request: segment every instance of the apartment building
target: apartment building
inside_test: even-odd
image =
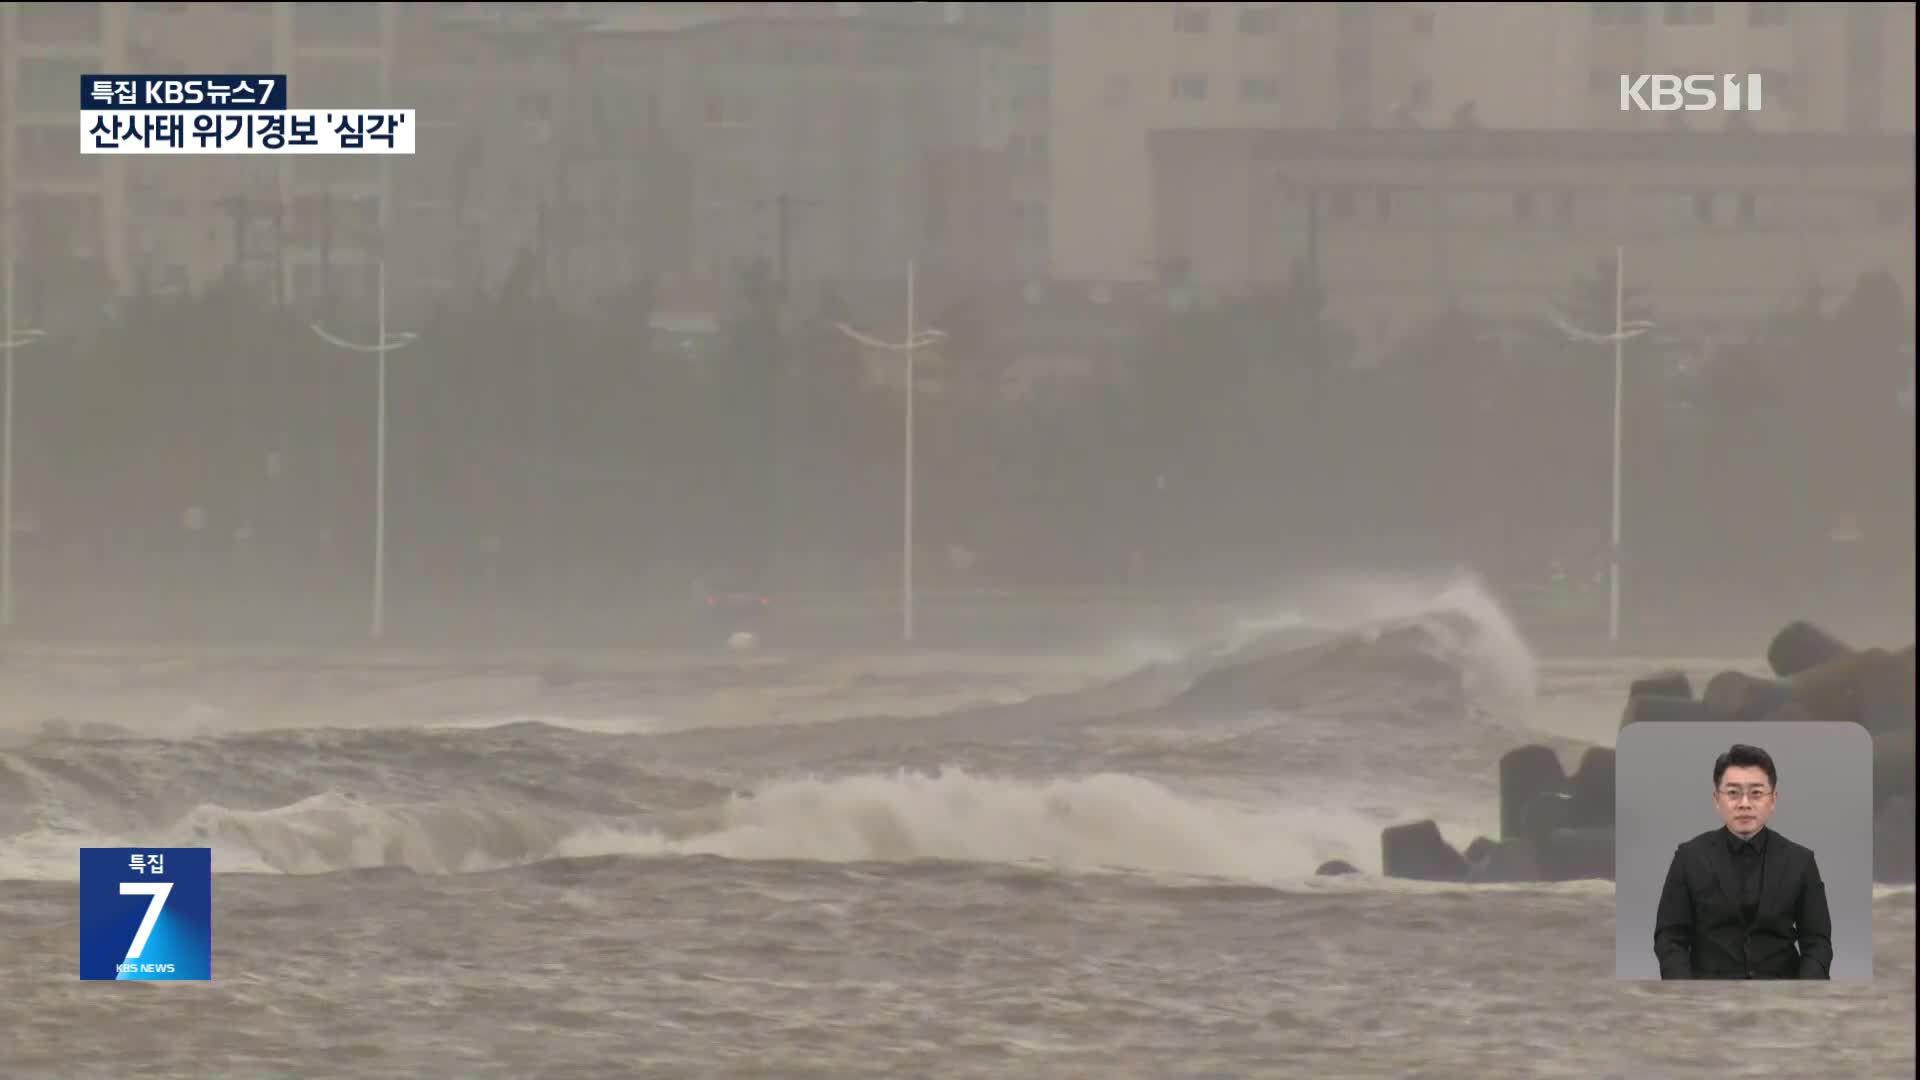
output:
[[[1379,126],[1411,105],[1425,58],[1414,42],[1432,11],[1424,5],[1199,3],[1055,4],[1050,21],[1052,148],[1049,238],[1051,277],[1070,280],[1140,281],[1154,278],[1151,173],[1146,139],[1148,131],[1185,128]]]
[[[1154,161],[1155,257],[1195,291],[1239,292],[1248,282],[1279,283],[1295,263],[1311,261],[1328,287],[1330,312],[1356,333],[1363,357],[1376,356],[1452,302],[1497,319],[1539,323],[1574,281],[1624,244],[1630,285],[1658,310],[1663,334],[1736,337],[1813,286],[1837,295],[1865,272],[1886,268],[1914,295],[1914,135],[1464,130],[1219,130],[1157,131],[1149,139]]]
[[[1759,131],[1826,133],[1912,132],[1914,128],[1914,7],[1895,3],[1165,3],[1056,5],[1048,23],[1051,119],[1050,264],[1056,279],[1130,281],[1154,278],[1147,132],[1179,129],[1414,128],[1473,126],[1504,129],[1644,131],[1741,125]],[[1760,72],[1767,88],[1764,112],[1736,114],[1622,113],[1618,107],[1618,75],[1634,73]]]
[[[556,236],[570,181],[566,134],[579,95],[575,73],[576,36],[602,16],[592,10],[532,10],[523,5],[426,5],[401,12],[396,51],[394,100],[417,110],[416,154],[391,161],[395,209],[389,225],[388,268],[391,307],[407,318],[419,318],[436,302],[472,297],[478,289],[497,289],[522,257],[533,258]]]
[[[23,320],[49,326],[81,299],[94,307],[128,258],[126,230],[109,226],[125,213],[124,168],[103,158],[80,156],[75,118],[81,74],[103,69],[125,51],[124,23],[99,4],[8,4],[0,5],[0,231],[0,239],[14,251],[16,270],[15,311]]]
[[[289,297],[312,310],[346,305],[364,310],[371,307],[375,283],[374,262],[388,251],[388,232],[394,213],[392,158],[382,156],[280,157],[280,196],[294,219],[286,240],[280,277]],[[273,3],[274,56],[279,70],[288,73],[290,103],[299,108],[409,107],[394,91],[401,3]]]
[[[580,263],[620,274],[673,275],[708,291],[730,289],[735,268],[746,259],[765,258],[803,289],[827,281],[854,288],[899,279],[909,259],[957,278],[1008,273],[1005,165],[1009,39],[971,25],[896,19],[790,18],[773,15],[708,21],[667,31],[610,18],[578,37],[581,104],[571,112],[570,160],[580,161],[574,211],[584,222],[566,242],[577,252],[606,249]]]
[[[1447,123],[1455,112],[1469,107],[1483,126],[1505,128],[1642,130],[1684,124],[1695,130],[1717,129],[1731,122],[1759,132],[1877,132],[1914,130],[1914,5],[1856,1],[1841,3],[1449,3],[1436,9],[1432,22],[1431,123]],[[1754,72],[1763,76],[1766,103],[1760,113],[1664,114],[1623,113],[1618,106],[1618,78],[1623,73],[1717,74]]]
[[[997,279],[1014,273],[1016,180],[1033,203],[1045,200],[1044,133],[1024,141],[1026,172],[1014,176],[1007,152],[1015,88],[1010,56],[1029,5],[305,3],[0,5],[4,189],[16,199],[24,308],[139,288],[196,289],[237,270],[261,288],[308,307],[363,311],[371,306],[375,258],[386,255],[390,309],[408,319],[453,294],[499,284],[522,257],[531,257],[555,292],[590,301],[652,274],[712,293],[747,256],[782,262],[796,278],[856,285],[898,277],[910,257],[947,281]],[[397,105],[416,109],[421,128],[415,157],[111,158],[79,155],[72,111],[83,71],[286,71],[297,107]],[[1021,110],[1031,132],[1045,123],[1044,81],[1031,63]]]
[[[281,72],[289,75],[292,103],[306,108],[390,105],[395,3],[9,3],[0,6],[0,188],[12,210],[20,311],[42,322],[81,316],[118,290],[198,288],[233,272],[280,296],[314,297],[336,286],[347,294],[371,292],[371,276],[350,269],[370,266],[385,215],[385,177],[380,158],[107,157],[80,154],[75,115],[80,75],[89,72]]]

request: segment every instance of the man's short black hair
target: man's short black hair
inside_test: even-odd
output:
[[[1713,775],[1714,787],[1718,787],[1725,772],[1730,767],[1758,767],[1766,772],[1771,787],[1778,788],[1777,772],[1773,759],[1764,749],[1744,744],[1735,744],[1716,759]]]

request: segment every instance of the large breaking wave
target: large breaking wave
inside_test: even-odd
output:
[[[580,855],[703,856],[855,862],[932,859],[1037,864],[1074,870],[1119,869],[1264,880],[1304,875],[1328,857],[1375,864],[1379,826],[1411,808],[1367,796],[1368,755],[1391,749],[1421,754],[1433,784],[1407,795],[1430,803],[1496,752],[1497,727],[1521,713],[1533,694],[1533,660],[1506,616],[1473,580],[1439,586],[1347,587],[1088,689],[933,717],[871,717],[818,725],[768,741],[765,731],[649,733],[647,727],[582,730],[543,722],[432,729],[319,729],[156,740],[65,732],[0,751],[0,878],[71,878],[80,844],[209,844],[221,872],[315,873],[398,866],[424,873],[479,872]],[[1460,798],[1462,830],[1478,826],[1492,804],[1477,789]],[[708,739],[706,764],[681,764],[675,750]],[[730,772],[711,763],[731,757],[750,764]]]

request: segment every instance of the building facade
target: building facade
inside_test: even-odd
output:
[[[1183,130],[1499,130],[1649,132],[1745,127],[1757,132],[1868,135],[1914,131],[1914,7],[1896,3],[1458,3],[648,3],[68,3],[0,3],[0,166],[25,308],[37,318],[115,287],[198,288],[236,271],[285,297],[359,305],[373,287],[372,260],[385,251],[394,305],[409,316],[440,298],[499,283],[523,257],[536,261],[554,290],[588,298],[653,276],[691,294],[715,293],[741,258],[766,257],[798,280],[858,284],[896,277],[911,256],[936,280],[1149,283],[1162,278],[1150,133]],[[87,70],[284,70],[299,106],[391,105],[416,108],[422,129],[415,158],[122,158],[79,155],[72,132],[75,76]],[[1624,113],[1617,107],[1619,73],[1761,72],[1767,100],[1762,113]]]
[[[1498,319],[1540,322],[1576,279],[1624,244],[1629,287],[1647,297],[1670,330],[1735,329],[1761,320],[1814,287],[1834,295],[1868,271],[1888,269],[1911,298],[1914,286],[1914,137],[1905,135],[1449,130],[1173,130],[1153,134],[1155,256],[1195,291],[1231,292],[1280,283],[1296,264],[1312,264],[1327,288],[1331,314],[1355,331],[1363,353],[1378,354],[1452,303]]]
[[[293,103],[306,108],[389,105],[396,7],[393,3],[5,4],[0,7],[0,190],[5,193],[16,265],[19,310],[39,322],[84,317],[115,291],[195,289],[233,273],[276,295],[318,293],[333,264],[367,265],[387,207],[384,167],[376,158],[109,157],[80,154],[75,115],[80,75],[89,72],[263,71],[289,74]],[[364,274],[342,273],[341,289],[370,289]]]
[[[1048,23],[1051,89],[1050,275],[1069,280],[1150,280],[1154,275],[1147,132],[1215,128],[1441,128],[1464,126],[1525,130],[1704,130],[1736,125],[1767,132],[1874,133],[1914,131],[1914,7],[1896,3],[1461,3],[1391,4],[1154,3],[1058,5]],[[1619,110],[1619,74],[1762,73],[1767,96],[1761,113],[1630,113]]]

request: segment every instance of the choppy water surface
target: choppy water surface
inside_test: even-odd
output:
[[[1614,981],[1611,885],[1453,888],[1310,875],[1328,857],[1376,870],[1381,825],[1431,815],[1457,843],[1496,828],[1494,760],[1520,739],[1543,739],[1572,757],[1587,740],[1610,741],[1631,663],[1536,663],[1498,611],[1467,585],[1347,617],[1243,629],[1217,645],[1090,661],[857,658],[574,673],[562,680],[512,673],[16,664],[0,688],[0,901],[11,981],[0,1001],[0,1075],[15,1076],[1231,1076],[1913,1076],[1915,1064],[1914,894],[1879,892],[1873,986],[1628,985]],[[210,843],[216,856],[215,981],[209,984],[84,984],[76,981],[75,846]]]

